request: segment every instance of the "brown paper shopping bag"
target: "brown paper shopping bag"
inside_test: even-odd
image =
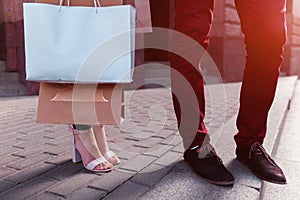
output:
[[[41,83],[38,103],[37,118],[37,123],[58,124],[120,124],[124,117],[123,96],[124,92],[122,84],[114,84],[92,85],[85,84],[80,85],[68,84],[46,83]]]

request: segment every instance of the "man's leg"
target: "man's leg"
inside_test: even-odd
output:
[[[235,0],[238,13],[240,17],[242,29],[245,36],[245,41],[247,53],[247,59],[246,64],[240,97],[240,108],[237,121],[237,127],[239,131],[235,136],[235,140],[237,145],[237,151],[238,159],[250,163],[260,163],[259,166],[249,166],[255,174],[267,180],[280,183],[285,182],[285,178],[279,166],[273,167],[274,161],[264,159],[267,155],[261,158],[255,157],[255,151],[260,152],[265,152],[261,146],[265,136],[267,128],[267,119],[268,113],[273,101],[282,60],[283,48],[286,38],[285,11],[285,0]],[[249,160],[249,156],[252,157],[252,161]],[[260,159],[254,161],[253,159]]]
[[[203,122],[205,114],[204,84],[202,76],[199,69],[199,63],[208,46],[208,35],[211,27],[212,19],[213,0],[176,0],[175,3],[176,14],[175,19],[175,30],[195,40],[195,43],[189,42],[179,36],[173,38],[173,49],[181,55],[171,54],[171,79],[173,95],[173,103],[178,123],[180,133],[183,137],[185,145],[185,148],[201,145],[208,132]],[[189,105],[189,109],[188,112],[184,112],[183,105]],[[187,90],[188,88],[192,88],[192,92]],[[191,120],[197,122],[191,123]]]
[[[171,77],[173,98],[173,102],[180,132],[186,150],[184,154],[184,159],[192,168],[195,172],[207,181],[214,184],[223,185],[232,185],[234,182],[234,177],[226,169],[222,163],[221,159],[217,155],[213,148],[209,143],[208,132],[203,122],[205,114],[204,83],[202,75],[200,74],[199,63],[208,45],[208,36],[211,26],[212,18],[213,0],[176,0],[175,30],[193,39],[194,43],[179,35],[175,34],[173,42],[173,49],[177,54],[173,53],[171,57]]]

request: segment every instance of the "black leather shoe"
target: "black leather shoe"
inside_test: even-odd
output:
[[[232,174],[227,170],[223,164],[222,160],[217,156],[216,152],[213,147],[209,144],[205,144],[198,148],[193,150],[189,149],[185,151],[184,156],[185,162],[190,166],[192,170],[202,178],[208,182],[216,185],[220,185],[224,186],[233,185],[234,183],[234,178]]]
[[[243,163],[258,177],[266,181],[279,184],[286,184],[286,178],[282,170],[268,154],[259,142],[257,142],[252,144],[251,149],[246,152],[239,149],[238,148],[236,152],[237,154],[237,159]]]

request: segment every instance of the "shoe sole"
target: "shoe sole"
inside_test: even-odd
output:
[[[283,185],[287,184],[287,182],[281,182],[269,179],[262,176],[258,174],[253,170],[244,162],[240,160],[237,158],[236,158],[241,164],[242,162],[243,167],[244,166],[251,171],[254,175],[262,180],[272,183]]]
[[[121,164],[121,162],[117,162],[119,163],[110,163],[114,166],[117,166]]]
[[[221,181],[216,181],[208,179],[202,176],[196,172],[188,162],[189,161],[184,160],[184,161],[189,168],[199,177],[209,183],[220,186],[233,186],[235,182],[236,181],[225,181],[227,182]]]

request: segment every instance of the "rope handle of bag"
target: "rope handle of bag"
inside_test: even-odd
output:
[[[96,13],[98,13],[98,8],[102,7],[101,6],[100,1],[98,0],[93,0],[95,9],[96,9]],[[60,12],[62,7],[65,0],[60,0],[59,7],[59,12]],[[70,0],[67,0],[67,6],[70,7]]]

